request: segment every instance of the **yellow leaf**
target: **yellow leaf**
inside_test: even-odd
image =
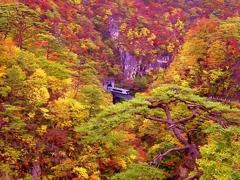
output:
[[[87,169],[86,169],[82,167],[75,167],[73,170],[78,176],[86,178],[86,179],[89,178],[88,174],[87,173]]]
[[[35,114],[35,112],[29,112],[28,115],[30,118],[34,118]]]

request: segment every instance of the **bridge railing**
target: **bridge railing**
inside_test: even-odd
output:
[[[234,99],[225,98],[219,97],[215,97],[211,96],[207,98],[206,101],[211,101],[224,102],[231,102],[238,101],[240,100]]]

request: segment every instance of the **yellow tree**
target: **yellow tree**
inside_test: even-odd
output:
[[[36,70],[29,78],[29,79],[24,82],[25,88],[26,89],[28,93],[26,95],[29,103],[34,107],[38,107],[47,102],[50,96],[47,88],[46,73],[41,69],[36,69]]]

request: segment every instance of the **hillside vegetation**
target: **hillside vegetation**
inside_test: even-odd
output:
[[[206,0],[56,0],[1,0],[0,5],[0,179],[6,180],[17,179],[25,180],[50,179],[94,180],[117,179],[126,180],[149,179],[199,179],[234,180],[240,179],[240,103],[240,19],[239,14],[240,0],[214,0],[210,2]],[[166,69],[156,69],[137,75],[131,79],[124,79],[122,60],[119,48],[135,57],[143,69],[157,58],[171,54],[175,58]],[[106,78],[115,78],[117,86],[137,91],[134,99],[113,105],[112,95],[103,88],[102,83]],[[117,38],[112,37],[110,30],[113,22],[118,27]]]

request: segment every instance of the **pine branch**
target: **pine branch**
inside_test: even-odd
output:
[[[224,128],[228,127],[227,126],[227,124],[226,126],[224,122],[221,118],[221,116],[220,118],[218,114],[216,114],[212,116],[210,115],[205,115],[204,118],[208,119],[206,120],[211,120],[219,124]]]
[[[169,121],[155,117],[149,117],[147,118],[153,121],[161,122],[171,124]]]
[[[189,109],[192,111],[192,115],[188,117],[180,119],[180,120],[175,121],[175,124],[181,123],[194,119],[196,116],[196,110],[192,108]]]
[[[170,112],[170,111],[168,107],[168,105],[165,105],[164,109],[169,122],[173,123],[171,122],[173,122]]]
[[[193,176],[186,179],[184,180],[190,180],[199,179],[203,174],[203,172],[199,170],[198,165],[196,165],[197,171],[198,171],[197,174],[193,175]]]
[[[166,156],[171,153],[171,152],[184,150],[189,148],[189,146],[183,146],[185,147],[173,148],[169,149],[169,150],[162,154],[161,155],[161,151],[154,160],[149,163],[149,167],[150,166],[158,164],[159,165],[165,156]]]
[[[175,135],[179,141],[186,145],[188,145],[188,139],[187,139],[183,136],[178,128],[179,127],[173,127],[172,129]]]

